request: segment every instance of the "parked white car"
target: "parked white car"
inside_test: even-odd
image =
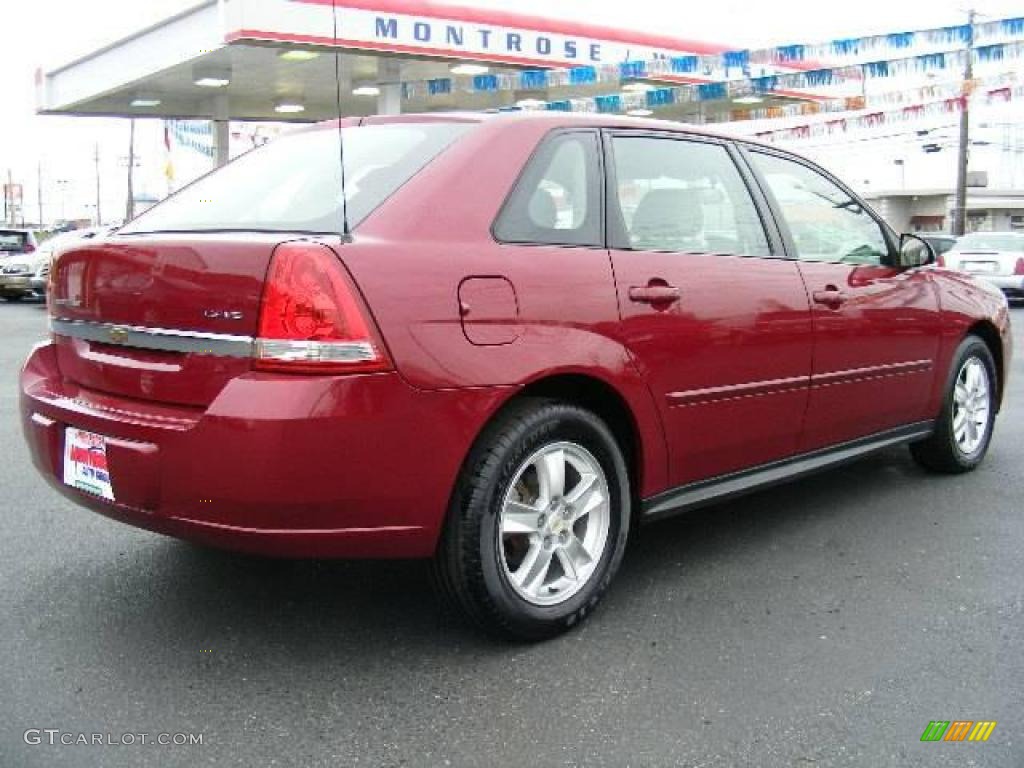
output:
[[[109,227],[73,230],[53,235],[41,243],[35,251],[30,254],[9,258],[0,263],[0,296],[9,301],[16,301],[25,298],[45,298],[51,263],[56,253],[78,241],[98,237],[109,231]]]
[[[946,267],[965,272],[999,287],[1009,298],[1024,299],[1024,232],[975,232],[959,238],[953,248],[942,256]]]

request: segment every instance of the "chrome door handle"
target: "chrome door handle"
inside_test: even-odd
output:
[[[834,287],[830,286],[824,290],[814,291],[811,297],[815,303],[824,305],[833,308],[837,308],[847,301],[846,294]]]
[[[647,286],[631,286],[628,291],[629,299],[634,302],[640,303],[657,304],[668,304],[676,302],[680,299],[681,294],[678,287],[667,285],[649,285]]]

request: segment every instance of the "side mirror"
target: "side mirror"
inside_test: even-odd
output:
[[[925,266],[936,262],[936,255],[932,246],[920,237],[909,233],[901,235],[898,262],[898,268],[908,269]]]

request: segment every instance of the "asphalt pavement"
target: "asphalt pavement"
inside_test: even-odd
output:
[[[819,768],[825,766],[1023,766],[1024,758],[1024,310],[1014,310],[1018,343],[1010,390],[986,464],[972,475],[952,478],[926,475],[901,448],[792,484],[648,527],[632,542],[620,574],[599,610],[577,631],[541,645],[505,644],[478,635],[441,610],[430,589],[424,563],[276,561],[207,550],[119,524],[74,506],[47,487],[30,465],[18,424],[16,374],[31,345],[45,335],[45,312],[37,305],[0,305],[0,505],[0,768],[48,766],[690,766]],[[921,735],[931,720],[997,721],[987,743],[921,743]],[[200,734],[202,745],[142,745],[140,735]],[[59,744],[83,735],[132,744]]]

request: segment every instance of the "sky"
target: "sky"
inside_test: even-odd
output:
[[[98,144],[105,187],[102,200],[105,217],[123,208],[125,170],[122,166],[128,143],[127,121],[95,118],[72,118],[35,115],[34,72],[41,66],[45,71],[195,4],[194,0],[48,0],[21,4],[16,14],[8,1],[0,14],[5,39],[0,48],[0,89],[5,105],[0,122],[0,177],[5,183],[9,168],[16,183],[25,184],[26,210],[35,213],[37,167],[42,163],[45,217],[64,207],[67,217],[91,213],[87,206],[95,197],[94,153]],[[738,48],[800,43],[963,23],[967,0],[865,0],[824,3],[818,0],[715,0],[705,3],[670,0],[458,0],[459,4],[515,10],[529,14],[576,19],[726,44]],[[1018,15],[1024,10],[1020,0],[978,0],[980,20]],[[140,140],[144,147],[155,143],[155,126],[147,127]]]

